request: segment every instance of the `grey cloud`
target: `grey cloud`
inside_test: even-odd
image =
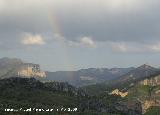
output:
[[[65,14],[64,14],[60,12],[59,16],[62,27],[61,27],[65,35],[69,38],[73,38],[73,39],[78,36],[91,36],[95,39],[99,41],[100,40],[104,41],[108,40],[113,41],[139,41],[143,42],[144,41],[157,40],[159,37],[159,28],[160,30],[159,20],[160,16],[159,11],[159,6],[160,2],[156,0],[152,1],[153,2],[144,0],[139,1],[135,0],[138,3],[133,7],[129,8],[126,6],[115,9],[109,9],[109,8],[102,5],[96,5],[98,6],[91,8],[92,4],[88,5],[81,6],[81,8],[77,10],[76,10],[75,6],[71,11],[71,9],[65,10]]]
[[[23,32],[27,32],[33,34],[41,34],[47,37],[51,33],[56,34],[55,28],[59,28],[60,33],[57,34],[61,34],[67,39],[74,41],[78,37],[91,36],[94,41],[119,41],[142,42],[154,42],[159,41],[160,33],[159,35],[160,25],[159,21],[160,17],[159,10],[160,1],[156,0],[121,0],[100,0],[102,1],[97,0],[93,1],[94,0],[81,0],[77,1],[73,0],[53,0],[55,1],[49,0],[44,1],[40,0],[17,0],[13,1],[7,0],[0,0],[0,39],[2,43],[6,43],[7,47],[15,46],[16,48],[19,44],[19,37]],[[52,25],[49,19],[49,16],[53,17],[53,22],[55,18],[57,20],[56,25]],[[0,47],[4,47],[2,44]],[[59,27],[52,27],[57,26]]]
[[[64,23],[63,31],[64,31],[66,36],[75,38],[73,37],[84,35],[93,36],[96,40],[100,40],[104,41],[108,40],[113,41],[142,41],[140,42],[145,41],[156,40],[160,37],[159,32],[160,27],[159,20],[160,16],[159,11],[159,9],[155,8],[151,8],[155,6],[151,6],[148,10],[137,12],[139,11],[133,12],[135,11],[128,12],[124,12],[113,14],[108,13],[104,12],[100,14],[95,15],[94,17],[90,17],[88,13],[88,17],[82,18],[78,16],[76,16],[72,19],[69,15],[69,19],[67,20],[64,18],[62,18]]]
[[[107,44],[108,48],[109,48],[113,51],[117,53],[119,52],[120,53],[135,53],[133,54],[137,53],[141,54],[144,53],[148,53],[146,54],[151,53],[159,53],[160,51],[160,42],[154,43],[146,43],[146,44],[134,42],[107,42],[104,44]]]

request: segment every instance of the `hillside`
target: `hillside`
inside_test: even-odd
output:
[[[15,111],[13,112],[5,112],[3,111],[7,108],[13,108],[14,110],[18,110],[21,108],[24,110],[30,108],[40,108],[45,110],[48,109],[53,109],[55,110],[63,108],[71,108],[73,111],[75,107],[76,108],[78,109],[74,112],[70,112],[61,110],[59,112],[55,111],[49,112],[37,112],[36,114],[44,115],[43,114],[55,115],[59,113],[64,114],[74,115],[78,114],[82,115],[86,114],[87,115],[99,114],[97,115],[104,114],[108,114],[129,115],[129,113],[135,113],[135,115],[140,115],[141,113],[141,108],[139,103],[138,102],[134,102],[133,106],[128,106],[128,102],[122,99],[118,96],[112,96],[108,95],[105,93],[98,96],[92,96],[94,97],[88,95],[82,90],[76,88],[72,86],[67,83],[59,82],[51,82],[43,83],[33,78],[19,78],[15,77],[17,78],[12,78],[0,80],[0,91],[1,89],[0,98],[0,114],[3,115],[13,115],[22,114],[20,115],[27,114],[34,114],[36,113],[34,112]]]
[[[15,109],[22,107],[27,108],[31,107],[32,108],[54,108],[58,107],[59,108],[63,107],[70,108],[79,108],[74,114],[107,114],[132,115],[134,112],[134,115],[139,115],[142,113],[149,114],[159,110],[156,108],[160,107],[160,69],[145,64],[140,66],[136,68],[110,68],[112,69],[104,68],[95,68],[83,69],[76,71],[68,71],[46,72],[42,71],[39,64],[28,63],[24,62],[19,59],[2,58],[0,61],[0,103],[1,103],[0,107],[3,114],[4,108],[11,107]],[[65,114],[69,112],[60,111]]]
[[[92,94],[97,95],[99,93],[105,92],[111,95],[115,95],[120,96],[125,100],[132,101],[140,101],[141,103],[142,108],[142,112],[146,114],[147,115],[160,115],[155,113],[158,113],[160,106],[160,74],[157,73],[158,75],[155,74],[155,75],[148,76],[142,79],[137,80],[132,82],[133,83],[129,82],[131,84],[129,85],[124,84],[122,85],[116,85],[121,87],[113,87],[109,86],[106,84],[100,84],[88,86],[82,89],[87,89],[86,91]],[[95,92],[97,93],[92,93]]]
[[[159,115],[160,111],[160,107],[152,107],[147,110],[147,112],[143,115]]]
[[[128,90],[128,94],[127,98],[131,100],[136,100],[134,99],[141,101],[142,105],[142,108],[144,113],[148,111],[149,108],[154,107],[160,107],[160,75],[157,76],[145,79],[141,81],[134,85],[134,87],[133,87]]]
[[[144,65],[143,65],[131,71],[127,74],[114,81],[110,82],[106,82],[93,85],[91,85],[81,88],[90,94],[94,95],[98,95],[104,92],[109,93],[107,94],[121,96],[124,100],[133,101],[140,101],[141,103],[142,108],[142,112],[146,114],[147,115],[158,115],[160,114],[155,114],[159,112],[158,108],[160,107],[160,74],[159,70],[150,66]],[[127,77],[128,75],[132,75],[132,77]]]

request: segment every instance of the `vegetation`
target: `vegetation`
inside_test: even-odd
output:
[[[123,115],[123,111],[117,110],[115,106],[117,102],[121,100],[121,98],[117,96],[111,96],[106,93],[96,96],[89,96],[82,91],[82,90],[75,88],[67,83],[54,82],[46,83],[42,83],[38,81],[33,78],[27,79],[29,78],[8,78],[10,79],[6,79],[0,80],[0,109],[1,115],[5,114],[8,115],[19,115],[17,114],[24,115],[22,114],[30,115],[34,114],[35,115],[35,112],[29,112],[29,113],[21,111],[17,112],[5,112],[3,111],[7,108],[11,108],[16,110],[21,108],[26,109],[30,108],[45,109],[54,109],[54,110],[62,108],[76,108],[79,110],[75,112],[54,111],[52,112],[45,112],[45,114],[52,115],[57,115],[61,114],[70,115],[77,115],[75,114],[82,115],[86,114],[89,115],[99,115],[116,114]],[[36,114],[42,115],[44,112],[36,112]]]
[[[151,109],[150,107],[144,115],[159,115],[160,113],[160,107],[151,107]]]

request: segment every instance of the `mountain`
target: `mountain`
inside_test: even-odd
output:
[[[43,80],[50,81],[48,80],[63,81],[68,82],[73,85],[76,86],[83,86],[91,84],[100,83],[106,81],[112,80],[117,78],[125,74],[134,69],[135,68],[131,67],[129,68],[110,68],[112,69],[104,68],[95,68],[83,69],[76,71],[64,71],[50,72],[46,72],[47,77]]]
[[[39,64],[28,63],[24,62],[20,59],[13,58],[9,58],[5,57],[0,59],[0,78],[8,78],[14,75],[16,76],[31,77],[35,77],[40,80],[43,81],[52,81],[67,82],[73,85],[78,87],[80,86],[84,86],[101,83],[105,82],[113,85],[113,84],[117,85],[117,84],[121,85],[121,83],[133,81],[144,78],[144,77],[149,76],[160,70],[149,65],[145,64],[137,68],[132,67],[128,68],[110,68],[112,69],[104,68],[93,68],[83,69],[76,71],[65,71],[49,72],[45,72],[42,70],[41,69]]]
[[[99,114],[106,113],[110,114],[129,115],[133,114],[136,115],[140,115],[143,111],[146,115],[153,113],[159,109],[160,105],[160,69],[144,64],[136,68],[110,68],[112,69],[104,68],[95,68],[83,69],[76,71],[68,71],[46,72],[42,71],[39,64],[27,63],[19,59],[13,58],[2,58],[0,61],[0,104],[0,115],[2,108],[13,107],[13,108],[22,107],[38,107],[42,108],[61,107],[68,107],[72,108],[76,107],[80,110],[77,111],[82,114]],[[76,112],[72,114],[77,114]]]
[[[122,90],[127,90],[128,87],[132,86],[133,83],[134,85],[134,83],[149,77],[150,77],[154,76],[153,77],[160,74],[160,70],[159,68],[155,68],[149,65],[145,64],[142,65],[138,67],[133,70],[132,70],[126,74],[113,81],[112,83],[109,83],[109,85],[115,88],[116,87],[124,89]]]
[[[39,77],[43,77],[47,76],[45,74],[45,72],[44,72],[40,69],[40,65],[31,63],[26,63],[19,59],[15,58],[11,58],[3,57],[5,58],[1,58],[0,61],[0,78],[8,78],[15,75],[17,76],[26,77],[33,77],[31,76]]]
[[[126,100],[137,101],[137,99],[140,103],[141,102],[142,109],[142,113],[146,115],[158,115],[160,111],[160,73],[159,75],[151,76],[139,81],[138,81],[133,84],[132,82],[132,86],[128,88],[127,89],[125,92],[121,89],[116,89],[114,90],[109,94],[114,95],[119,95],[125,99]]]
[[[121,89],[125,91],[126,90],[134,84],[134,83],[149,77],[153,77],[160,74],[160,69],[152,67],[152,66],[145,64],[144,64],[140,66],[119,77],[115,79],[107,81],[106,81],[99,83],[82,87],[85,90],[91,94],[91,93],[95,94],[93,93],[98,92],[100,93],[105,91],[109,91],[117,88]]]
[[[152,111],[152,109],[160,108],[160,73],[159,75],[151,76],[142,80],[141,80],[137,82],[131,87],[127,90],[128,94],[126,98],[130,100],[139,100],[142,104],[142,109],[143,113],[151,113],[148,111]],[[155,107],[157,108],[154,108]]]
[[[0,78],[8,78],[12,76],[29,77],[34,77],[40,80],[45,82],[48,81],[52,81],[67,82],[77,87],[81,86],[85,86],[89,85],[98,84],[98,83],[108,85],[114,87],[112,86],[118,87],[123,85],[121,84],[124,84],[129,85],[131,82],[142,79],[146,77],[157,73],[160,72],[160,69],[155,68],[149,65],[145,64],[141,66],[136,68],[132,67],[128,68],[110,68],[112,69],[104,68],[93,68],[83,69],[76,71],[65,71],[49,72],[45,72],[42,70],[41,69],[39,64],[29,63],[24,62],[20,59],[12,58],[6,58],[6,57],[0,59]],[[104,88],[106,87],[101,86]]]
[[[111,95],[115,95],[120,96],[125,100],[132,101],[138,101],[141,103],[142,109],[143,114],[148,115],[158,115],[160,108],[160,73],[159,69],[157,69],[148,65],[143,65],[131,71],[125,75],[119,78],[118,80],[112,81],[112,83],[101,83],[94,85],[87,86],[81,88],[90,94],[94,95],[98,95],[105,92]],[[132,75],[132,77],[128,77],[131,75]],[[138,73],[139,71],[139,75]]]
[[[125,74],[134,69],[133,67],[127,68],[110,68],[112,69],[104,68],[95,68],[83,69],[76,71],[66,71],[48,72],[44,72],[44,71],[40,69],[40,65],[39,64],[29,63],[24,62],[20,59],[13,58],[9,58],[5,57],[0,59],[0,78],[8,78],[15,75],[15,76],[28,77],[35,77],[40,80],[43,81],[52,81],[67,82],[75,86],[83,86],[91,84],[100,83],[105,81],[109,81],[117,78]]]
[[[45,114],[50,115],[52,114],[57,115],[61,114],[72,115],[100,115],[104,114],[115,115],[141,115],[141,107],[139,102],[137,101],[132,102],[123,100],[121,97],[117,96],[111,96],[105,93],[95,97],[96,96],[91,96],[87,95],[84,91],[78,88],[73,87],[73,86],[63,82],[49,82],[43,83],[39,81],[38,81],[34,78],[28,78],[13,77],[9,78],[0,80],[0,91],[1,89],[0,98],[0,114],[5,115],[24,115],[28,114],[33,115],[36,113],[36,115],[43,115]],[[11,108],[15,111],[11,112],[6,112],[5,109],[7,108]],[[48,112],[47,109],[51,110],[53,111]],[[37,110],[37,109],[42,111],[36,111]],[[28,112],[26,111],[23,110],[28,110]],[[70,111],[70,110],[74,110],[75,111]],[[132,105],[129,104],[132,103]],[[57,111],[58,108],[58,113]]]
[[[127,81],[133,80],[142,79],[148,76],[150,76],[160,71],[160,69],[158,69],[146,64],[144,64],[132,70],[128,73],[120,77],[118,80],[122,82]]]

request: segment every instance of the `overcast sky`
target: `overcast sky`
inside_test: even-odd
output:
[[[146,63],[156,66],[160,66],[160,60],[159,62],[160,52],[160,4],[160,0],[0,0],[0,57],[15,57],[27,61],[41,64],[43,69],[52,71],[63,70],[75,70],[83,68],[98,67],[122,67],[137,66]]]

